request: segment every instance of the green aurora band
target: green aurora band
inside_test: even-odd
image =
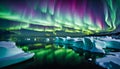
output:
[[[9,30],[16,30],[24,28],[24,29],[28,29],[38,31],[49,31],[54,32],[60,30],[60,31],[62,30],[66,32],[80,32],[87,35],[92,34],[104,32],[111,32],[115,30],[116,28],[120,23],[119,19],[120,15],[120,4],[120,0],[29,0],[13,1],[7,0],[9,1],[4,0],[6,1],[1,1],[0,6],[0,19],[3,19],[12,21],[16,21],[18,23],[15,23],[9,22],[9,24],[5,22],[5,24],[3,23],[1,21],[1,23],[0,29]],[[48,26],[53,26],[53,28],[47,28],[47,25]],[[32,27],[30,26],[35,25],[39,27]],[[41,26],[45,26],[46,28],[41,28]],[[11,26],[9,27],[4,24]]]

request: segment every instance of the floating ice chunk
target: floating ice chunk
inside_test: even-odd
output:
[[[106,48],[105,43],[104,41],[99,40],[95,40],[95,45],[99,48]]]
[[[34,53],[25,53],[22,49],[18,48],[17,47],[14,42],[12,42],[8,41],[10,42],[2,41],[0,43],[0,68],[10,65],[24,61],[33,57],[34,55]]]
[[[67,39],[65,41],[66,45],[72,45],[73,44],[75,40],[72,38]]]
[[[96,40],[94,41],[96,41],[96,45],[103,47],[101,48],[107,48],[105,47],[109,48],[120,49],[120,40],[118,39],[114,39],[111,37],[107,37],[103,38],[100,38]]]
[[[14,42],[5,41],[1,41],[0,43],[0,47],[10,48],[15,47],[16,47]]]
[[[111,48],[120,49],[120,40],[114,40],[116,39],[112,40],[105,41],[105,46],[109,48]]]
[[[84,38],[83,39],[84,47],[83,48],[84,50],[88,50],[89,52],[90,48],[91,50],[93,46],[94,46],[91,40],[89,39],[91,38],[86,37]]]
[[[83,47],[83,41],[81,40],[76,40],[78,41],[74,41],[73,46],[73,47],[80,48],[82,49]]]
[[[99,53],[103,53],[104,55],[105,51],[101,48],[99,48],[95,46],[89,51]]]
[[[111,54],[117,57],[120,57],[120,52],[109,52],[109,54]]]
[[[101,53],[105,53],[105,51],[100,47],[95,44],[95,39],[93,38],[87,38],[89,37],[83,39],[84,46],[83,47],[84,50],[87,50],[91,52]]]
[[[21,49],[16,47],[12,48],[10,48],[0,47],[0,53],[1,51],[0,56],[0,60],[2,58],[11,56],[16,55],[20,53],[21,53],[25,52]]]
[[[120,67],[120,56],[117,55],[120,55],[120,52],[111,52],[108,54],[112,54],[110,55],[106,55],[105,57],[96,59],[96,64],[97,64],[105,68],[110,69],[119,69]]]

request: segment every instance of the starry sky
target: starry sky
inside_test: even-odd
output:
[[[26,30],[42,31],[49,32],[62,31],[60,30],[67,32],[79,32],[86,35],[100,33],[104,33],[104,32],[108,33],[115,32],[120,32],[120,0],[0,0],[0,30],[9,30],[7,31],[15,30],[28,29]]]

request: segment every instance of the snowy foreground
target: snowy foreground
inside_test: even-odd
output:
[[[119,69],[120,67],[120,51],[116,52],[109,52],[111,51],[107,52],[109,51],[106,52],[104,49],[108,48],[113,49],[120,49],[120,41],[119,39],[115,39],[111,37],[105,36],[107,37],[91,37],[77,38],[65,37],[67,38],[63,37],[56,37],[55,40],[55,44],[58,46],[63,46],[64,48],[68,48],[70,47],[74,50],[82,49],[86,51],[88,51],[94,53],[100,53],[105,54],[105,57],[99,58],[97,58],[95,62],[97,62],[95,63],[105,68],[110,69]]]

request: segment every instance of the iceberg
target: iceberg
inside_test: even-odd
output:
[[[83,41],[81,40],[76,40],[75,42],[74,40],[73,47],[80,48],[82,49],[84,45],[83,46]]]
[[[95,42],[96,46],[102,48],[106,48],[105,43],[104,41],[99,40],[95,40]]]
[[[92,38],[87,37],[83,38],[83,45],[84,43],[83,50],[84,50],[97,53],[103,53],[104,55],[105,51],[103,50],[104,49],[100,47],[95,44],[95,39],[93,38]]]
[[[94,41],[96,40],[92,37],[76,38],[75,38],[67,37],[68,38],[61,37],[56,37],[55,39],[55,43],[57,46],[61,46],[61,45],[65,48],[72,48],[74,50],[79,50],[80,49],[92,52],[101,53],[103,53],[104,55],[105,51],[104,52],[103,47],[101,47],[101,42],[103,45],[103,42],[101,41],[98,42],[98,41]],[[97,42],[97,44],[95,43]]]
[[[105,41],[105,46],[108,48],[120,49],[120,40],[107,40],[109,41]]]
[[[98,38],[100,39],[96,40],[96,44],[101,45],[103,46],[101,47],[109,48],[120,49],[120,40],[119,39],[115,39],[111,37],[107,37],[103,38]],[[101,42],[100,43],[100,41],[101,41]],[[102,44],[102,42],[103,42],[103,43]]]
[[[15,44],[15,42],[5,41],[1,41],[0,44],[0,68],[8,66],[14,64],[22,62],[31,58],[34,56],[34,53],[30,53],[30,52],[25,53],[22,49],[17,47]]]

